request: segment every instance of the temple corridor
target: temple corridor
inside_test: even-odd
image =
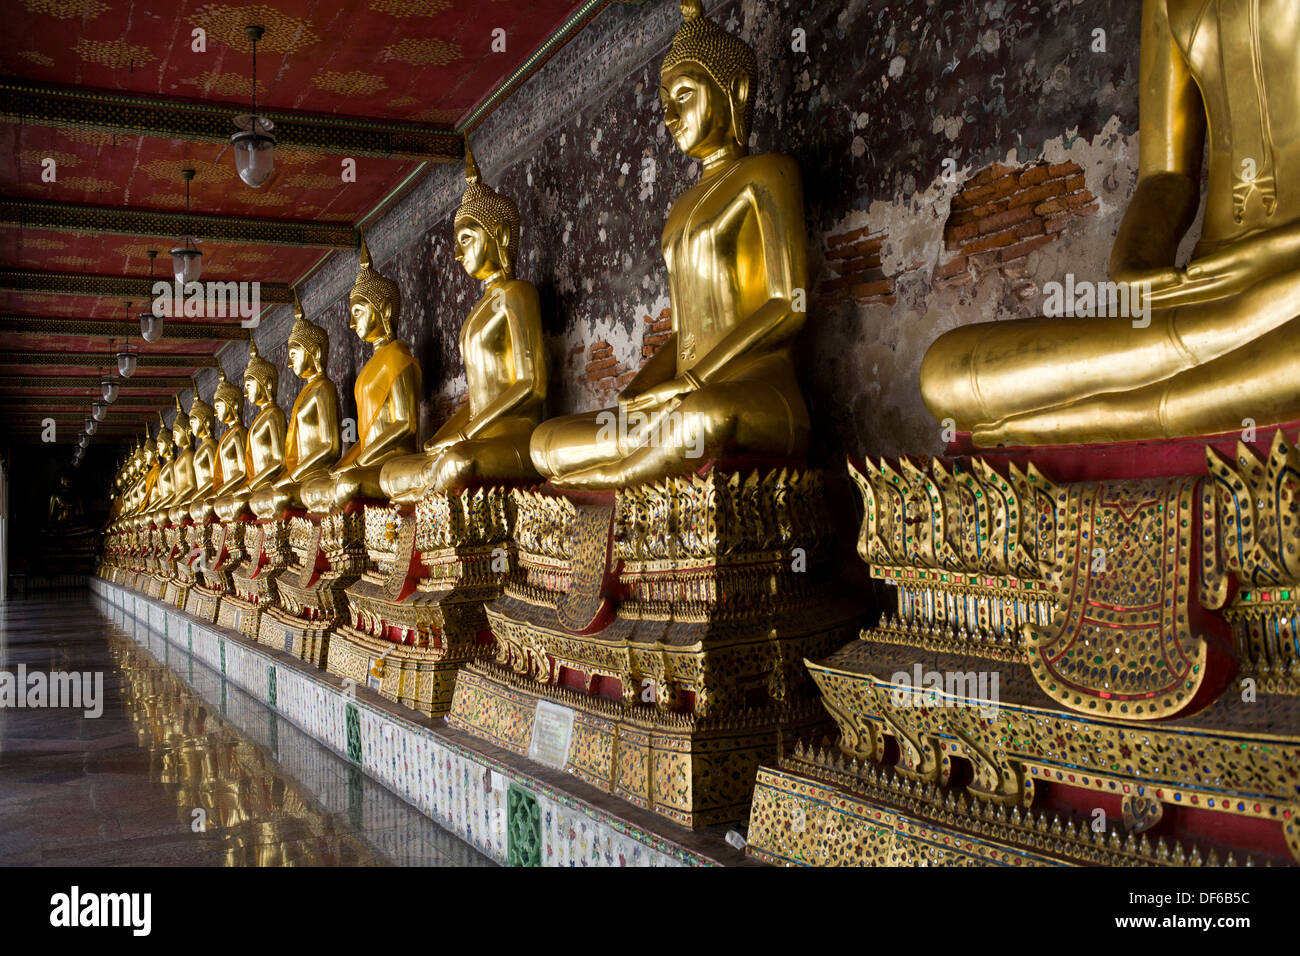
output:
[[[0,865],[156,866],[293,865],[361,865],[488,866],[492,862],[185,651],[157,639],[158,658],[140,645],[148,640],[144,625],[97,601],[86,588],[69,588],[0,603],[0,672],[74,673],[91,676],[81,707],[0,707]],[[91,718],[85,705],[103,712]],[[102,674],[102,693],[93,689]]]

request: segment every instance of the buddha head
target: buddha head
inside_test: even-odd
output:
[[[249,358],[245,371],[245,394],[250,402],[260,407],[274,403],[278,385],[278,370],[269,362],[259,356],[255,342],[250,335],[249,346]]]
[[[174,397],[176,413],[174,417],[171,431],[174,444],[179,447],[185,447],[189,445],[192,438],[189,419],[179,400],[178,392]]]
[[[158,414],[160,425],[158,434],[155,442],[159,458],[165,461],[169,461],[172,455],[173,447],[172,437],[169,433],[168,427],[160,410]]]
[[[141,466],[144,471],[148,471],[153,466],[157,459],[156,447],[149,435],[146,428],[145,440],[141,450]]]
[[[382,344],[393,336],[393,329],[400,310],[400,292],[396,283],[375,271],[363,231],[361,235],[360,265],[350,297],[351,326],[363,341]]]
[[[294,373],[299,377],[309,381],[324,373],[328,359],[329,336],[324,329],[306,319],[296,288],[294,294],[294,312],[295,320],[287,340],[289,363]]]
[[[243,396],[239,389],[227,379],[223,369],[218,365],[218,383],[214,392],[213,407],[216,418],[226,425],[232,425],[241,420]]]
[[[485,281],[498,274],[505,279],[513,278],[515,257],[519,240],[520,218],[516,203],[481,182],[481,175],[467,141],[465,146],[467,188],[454,218],[455,257],[471,277]]]
[[[757,74],[757,61],[753,48],[703,16],[701,0],[681,0],[683,22],[661,67],[660,97],[664,107],[666,126],[681,150],[700,161],[725,149],[746,154],[753,110],[753,89]]]
[[[197,381],[194,386],[194,397],[189,412],[189,424],[194,437],[200,441],[211,437],[215,414],[213,407],[200,398]]]

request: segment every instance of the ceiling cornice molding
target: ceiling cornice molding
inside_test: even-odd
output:
[[[80,273],[58,273],[8,269],[0,269],[0,291],[35,294],[102,296],[121,298],[134,297],[142,300],[152,297],[155,284],[160,281],[167,281],[166,277],[85,275]],[[280,305],[293,303],[292,289],[288,284],[274,283],[259,283],[259,297],[264,304]],[[238,281],[214,279],[208,282]]]
[[[105,355],[100,353],[36,352],[9,351],[0,351],[0,366],[29,365],[58,365],[75,368],[98,368],[104,366]],[[213,355],[189,354],[139,354],[137,366],[160,368],[215,368],[218,362]],[[188,387],[189,383],[182,377],[177,377],[177,384]]]
[[[15,334],[41,334],[115,338],[125,338],[131,335],[138,336],[139,327],[134,318],[114,319],[89,319],[0,315],[0,332]],[[234,341],[247,339],[248,330],[236,322],[220,323],[207,323],[172,321],[165,323],[163,338],[171,339]],[[116,360],[106,353],[105,358],[110,363]]]
[[[261,219],[196,213],[192,214],[118,206],[104,206],[0,196],[0,225],[78,233],[154,236],[192,234],[202,241],[328,249],[360,247],[358,231],[349,225],[307,221]]]
[[[35,391],[89,388],[98,389],[102,380],[100,376],[56,376],[27,373],[0,373],[0,390],[18,388],[28,391]],[[185,386],[189,380],[182,376],[150,377],[134,376],[126,380],[116,375],[114,361],[107,361],[103,367],[114,371],[113,380],[121,390],[132,389],[147,389],[173,391],[179,386]],[[113,356],[104,356],[110,360]]]
[[[235,128],[232,117],[241,111],[239,105],[198,103],[168,98],[39,83],[12,77],[0,77],[0,118],[6,122],[53,127],[71,127],[128,135],[137,135],[196,142],[228,144]],[[454,130],[428,125],[361,117],[326,115],[259,109],[257,114],[273,121],[278,148],[339,155],[445,162],[463,158],[462,138]]]
[[[614,0],[584,0],[578,8],[528,57],[457,123],[456,133],[463,135],[474,130],[495,108],[538,71],[554,53],[591,19],[609,5]]]

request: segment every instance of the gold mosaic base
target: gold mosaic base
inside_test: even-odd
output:
[[[195,617],[208,622],[215,622],[220,604],[221,594],[203,587],[202,585],[196,585],[189,590],[185,606],[186,612]]]
[[[366,634],[350,626],[345,626],[333,632],[328,641],[326,669],[336,676],[370,686],[385,698],[429,716],[445,715],[451,704],[458,671],[465,662],[465,658],[449,658],[432,649],[407,646]],[[380,658],[384,658],[382,666],[376,664]]]
[[[776,765],[759,768],[747,835],[747,853],[758,860],[779,865],[826,866],[999,866],[1081,865],[1115,867],[1276,865],[1287,860],[1273,857],[1236,856],[1170,837],[1152,836],[1126,810],[1123,817],[1099,821],[1097,817],[1047,809],[1010,808],[971,798],[960,790],[920,782],[893,769],[853,761],[834,747],[816,748],[799,744]]]
[[[564,770],[603,790],[682,825],[695,828],[741,820],[748,813],[751,788],[757,766],[777,754],[777,725],[788,738],[828,725],[815,703],[784,711],[748,711],[742,719],[726,721],[698,721],[684,715],[666,714],[649,704],[627,708],[613,701],[537,684],[494,663],[478,662],[461,669],[448,724],[508,750],[527,756],[538,702],[543,700],[571,708],[575,713],[572,740]]]
[[[167,604],[180,609],[185,609],[187,597],[191,588],[189,584],[176,580],[169,580],[165,587],[164,599]]]
[[[279,608],[272,607],[264,609],[260,618],[257,636],[258,643],[287,653],[318,668],[325,668],[331,633],[329,625],[308,625]]]
[[[263,607],[233,595],[228,594],[221,597],[216,623],[222,626],[236,631],[253,640],[257,639]]]

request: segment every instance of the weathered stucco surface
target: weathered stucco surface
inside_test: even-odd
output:
[[[1042,285],[1072,270],[1077,278],[1104,279],[1111,240],[1135,181],[1139,4],[1129,0],[845,0],[810,4],[773,0],[731,0],[706,6],[711,16],[755,45],[761,67],[752,148],[792,154],[803,170],[810,267],[809,320],[798,350],[801,376],[816,423],[814,460],[835,467],[844,454],[934,453],[940,449],[940,428],[922,405],[916,374],[926,348],[941,332],[961,324],[1037,314],[1043,307]],[[680,20],[677,3],[612,4],[471,134],[486,181],[517,200],[523,220],[519,274],[540,288],[551,368],[551,414],[595,408],[612,400],[608,371],[588,371],[593,347],[608,342],[618,371],[639,367],[652,321],[669,303],[659,240],[669,204],[699,173],[667,136],[658,101],[658,65]],[[428,435],[464,391],[456,335],[479,290],[452,259],[451,218],[464,186],[459,166],[439,166],[368,230],[377,265],[401,284],[404,300],[399,330],[422,361],[425,381],[421,434]],[[977,174],[997,163],[1016,170],[1038,162],[1077,165],[1095,202],[1016,260],[975,266],[952,282],[937,273],[954,259],[944,240],[953,200]],[[310,313],[332,333],[331,373],[346,394],[367,351],[348,329],[346,295],[356,268],[356,254],[338,253],[306,283],[303,299]],[[830,276],[826,253],[836,239],[856,230],[883,239],[870,267],[884,293],[817,291]],[[257,330],[259,345],[283,367],[289,315],[285,309]],[[245,350],[236,345],[223,356],[229,375],[241,374]],[[279,398],[287,407],[299,385],[285,370]]]

